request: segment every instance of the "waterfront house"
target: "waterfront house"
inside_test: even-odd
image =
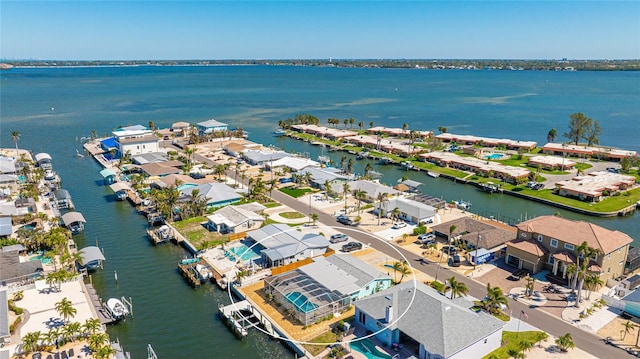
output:
[[[415,283],[408,281],[355,302],[355,326],[364,332],[371,333],[388,348],[401,345],[421,359],[436,358],[462,359],[467,358],[482,358],[501,346],[503,329],[506,323],[482,311],[472,311],[473,303],[463,298],[456,298],[452,300],[420,282]]]
[[[528,165],[532,167],[539,167],[543,169],[550,170],[568,170],[572,169],[576,166],[576,162],[570,160],[563,157],[553,156],[533,156],[528,158]]]
[[[188,122],[177,122],[173,123],[169,131],[174,133],[173,134],[177,137],[186,136],[188,133],[191,126]]]
[[[323,168],[311,167],[307,167],[299,171],[294,174],[297,178],[304,177],[309,173],[310,181],[310,186],[323,190],[325,190],[326,183],[329,183],[330,188],[330,192],[334,193],[337,190],[342,188],[343,184],[349,180],[349,177],[344,175],[341,169],[330,167]]]
[[[201,136],[215,132],[222,132],[228,130],[228,124],[220,122],[214,119],[211,119],[206,121],[202,122],[196,124],[196,128],[200,136]]]
[[[546,154],[550,154],[565,157],[563,156],[568,156],[584,158],[592,157],[605,160],[614,161],[619,161],[626,157],[637,157],[638,155],[636,151],[625,150],[608,147],[596,147],[581,145],[577,145],[566,143],[547,143],[542,148],[542,152]]]
[[[268,163],[287,157],[290,157],[291,155],[283,151],[263,150],[247,150],[242,154],[242,158],[250,165],[264,166]]]
[[[184,201],[189,201],[194,190],[199,190],[199,195],[203,197],[206,201],[207,208],[215,208],[229,205],[240,201],[242,197],[236,190],[226,184],[214,182],[209,182],[193,187],[186,188],[180,191],[181,193],[180,199]]]
[[[624,273],[624,266],[629,250],[629,246],[634,240],[623,232],[609,230],[589,222],[570,220],[555,216],[542,216],[517,224],[517,240],[507,243],[506,263],[517,268],[523,268],[535,273],[543,269],[549,269],[553,275],[560,277],[566,277],[567,267],[572,264],[576,264],[578,257],[583,255],[577,252],[577,248],[585,241],[589,247],[596,249],[599,253],[589,258],[588,271],[599,275],[602,280],[617,278]]]
[[[358,191],[362,191],[366,194],[363,199],[364,201],[372,203],[378,200],[378,195],[385,193],[389,196],[396,196],[401,194],[401,192],[390,187],[379,183],[367,180],[357,180],[348,182],[350,194],[352,194]],[[338,195],[342,196],[344,191],[343,190],[343,186],[339,186],[335,187],[332,187],[332,192]]]
[[[423,183],[416,181],[408,179],[405,180],[398,183],[407,187],[409,192],[416,193],[420,192],[420,188],[419,188]]]
[[[449,167],[464,171],[475,173],[481,176],[496,178],[511,183],[523,183],[528,180],[530,173],[528,169],[512,166],[506,166],[498,162],[483,160],[473,157],[465,157],[457,155],[453,153],[436,151],[419,155],[421,161],[427,161],[443,167]]]
[[[405,139],[401,139],[393,137],[383,138],[378,136],[362,135],[356,135],[344,138],[344,142],[350,143],[367,148],[398,155],[404,156],[406,157],[423,151],[422,147],[416,147],[411,144]]]
[[[400,211],[398,219],[413,223],[428,224],[434,222],[436,217],[436,208],[420,202],[405,198],[399,197],[395,198],[391,198],[381,203],[377,201],[374,205],[374,213],[377,214],[379,210],[382,210],[381,216],[389,217],[392,211],[396,208]]]
[[[44,170],[53,168],[52,167],[52,158],[49,154],[45,153],[39,153],[35,155],[35,161],[36,165]]]
[[[230,142],[223,146],[223,149],[226,154],[235,158],[240,158],[242,154],[246,151],[251,150],[257,150],[261,148],[261,145],[251,142],[246,141],[240,142]]]
[[[307,158],[295,157],[291,156],[287,156],[273,161],[265,162],[264,165],[265,170],[270,171],[277,171],[281,169],[287,168],[290,172],[296,172],[308,167],[320,167],[320,163]]]
[[[17,175],[17,173],[16,160],[6,157],[0,157],[0,174],[4,174]]]
[[[4,246],[0,252],[0,285],[5,286],[10,283],[36,278],[41,276],[43,272],[43,266],[40,259],[35,259],[27,261],[21,261],[20,257],[27,249],[21,245]]]
[[[174,187],[180,191],[187,188],[197,186],[208,182],[208,180],[204,178],[202,179],[195,179],[189,176],[182,174],[171,174],[159,178],[151,184],[151,187],[162,189],[160,188]]]
[[[407,130],[400,128],[389,128],[381,126],[375,126],[365,130],[366,134],[375,135],[379,133],[383,134],[387,136],[398,137],[409,137],[412,131],[407,129]],[[420,138],[424,139],[433,136],[433,132],[429,131],[414,131],[412,132],[417,133]]]
[[[291,129],[295,131],[300,132],[311,134],[318,137],[332,140],[336,140],[347,137],[357,135],[357,132],[353,131],[343,130],[321,126],[314,125],[310,124],[300,124],[291,126]]]
[[[15,200],[15,204],[14,204],[18,213],[24,213],[22,214],[31,213],[37,213],[38,209],[37,208],[36,200],[34,198],[28,197],[21,197],[23,198],[18,198]]]
[[[133,156],[145,153],[160,152],[159,139],[152,131],[141,125],[134,125],[120,128],[112,132],[114,140],[115,150],[115,157],[118,158],[129,155]]]
[[[583,201],[592,202],[597,202],[609,196],[631,189],[635,185],[636,181],[634,176],[608,172],[606,171],[592,171],[588,175],[578,176],[570,179],[557,182],[556,187],[557,193],[562,196],[576,198]]]
[[[240,205],[226,206],[217,210],[211,215],[207,216],[207,222],[206,226],[209,230],[225,234],[228,233],[238,233],[253,229],[260,228],[266,219],[260,213],[266,208],[257,202]]]
[[[537,142],[531,141],[523,141],[507,139],[499,139],[486,137],[482,137],[470,135],[460,135],[449,133],[442,133],[435,136],[438,139],[445,143],[455,143],[459,145],[477,145],[485,147],[501,147],[513,150],[524,150],[529,151],[533,149],[537,146]]]
[[[152,181],[158,178],[166,176],[172,174],[179,174],[182,172],[181,169],[167,164],[164,162],[160,162],[158,163],[149,163],[138,166],[141,171],[147,176],[149,181]]]
[[[307,258],[311,258],[326,253],[330,243],[327,239],[320,235],[311,233],[303,234],[296,229],[284,224],[271,224],[261,228],[247,233],[247,237],[250,241],[255,242],[267,267],[281,266]]]
[[[133,164],[140,165],[151,163],[167,162],[168,161],[166,153],[160,152],[150,152],[131,156],[131,160]]]
[[[338,314],[342,311],[347,309],[351,303],[391,287],[391,278],[360,260],[347,254],[336,254],[325,257],[321,256],[315,257],[311,263],[303,265],[293,270],[269,277],[264,280],[265,293],[273,295],[275,301],[291,311],[298,320],[305,325],[315,323],[318,319],[331,314]]]

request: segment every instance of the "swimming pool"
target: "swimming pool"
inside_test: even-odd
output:
[[[307,297],[299,292],[295,291],[289,293],[284,297],[295,306],[297,310],[301,312],[308,313],[319,307],[315,304],[310,302]]]
[[[494,153],[492,154],[483,156],[487,159],[495,160],[497,159],[501,159],[505,156],[502,154],[498,153]]]
[[[29,258],[29,261],[41,260],[42,264],[47,264],[51,263],[51,258],[44,257],[41,253],[40,255],[34,256]]]
[[[367,338],[362,340],[356,341],[350,343],[350,347],[355,350],[365,355],[369,359],[392,359],[392,356],[389,355],[378,350],[373,343],[371,343]]]
[[[239,246],[229,247],[225,253],[225,254],[230,260],[235,261],[237,257],[244,262],[257,259],[261,257],[258,253],[255,252],[244,244],[240,244]]]

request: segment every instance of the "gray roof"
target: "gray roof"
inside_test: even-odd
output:
[[[349,295],[360,290],[361,286],[357,284],[358,279],[332,263],[322,256],[318,256],[320,257],[314,258],[314,262],[300,267],[297,270],[314,280],[330,291],[339,293],[343,295]]]
[[[35,161],[38,162],[45,160],[51,161],[52,159],[52,157],[47,153],[39,153],[35,155]]]
[[[122,191],[125,191],[131,189],[130,185],[126,182],[118,182],[114,183],[109,186],[111,190],[115,193]]]
[[[53,194],[56,200],[60,200],[71,199],[71,195],[70,194],[67,190],[63,189],[58,189],[60,190],[55,190]]]
[[[377,198],[378,195],[382,193],[386,193],[390,195],[400,194],[401,192],[385,185],[376,182],[365,180],[358,180],[349,182],[350,192],[358,191],[362,191],[366,192],[367,196],[371,198]],[[336,188],[331,191],[338,193],[342,193],[342,188]]]
[[[75,212],[71,211],[73,212],[68,212],[63,215],[62,214],[62,219],[65,226],[68,226],[76,222],[79,222],[86,223],[86,221],[82,214],[79,212]]]
[[[401,212],[420,219],[432,217],[436,215],[436,209],[433,207],[423,203],[408,199],[404,198],[390,198],[386,207],[383,205],[383,210],[386,208],[390,213],[394,208],[398,208]],[[375,207],[378,208],[380,204],[376,202]]]
[[[243,157],[249,161],[255,163],[263,163],[269,161],[275,161],[285,157],[289,157],[292,155],[285,152],[279,151],[270,151],[254,150],[250,150],[243,153]]]
[[[132,156],[131,160],[135,164],[141,165],[151,163],[165,162],[167,161],[166,154],[165,154],[161,152],[154,152],[152,153],[146,153],[138,155]]]
[[[345,254],[335,254],[330,256],[326,257],[327,261],[339,268],[343,271],[357,278],[356,284],[360,287],[362,287],[370,283],[376,279],[390,279],[390,277],[384,274],[373,267],[351,255]]]
[[[220,122],[214,119],[211,119],[206,121],[197,123],[198,126],[207,127],[207,128],[212,127],[223,127],[228,125],[225,123]]]
[[[211,182],[212,183],[207,183],[193,187],[186,188],[181,191],[181,193],[189,197],[194,190],[198,189],[201,196],[202,196],[206,199],[208,204],[212,204],[231,201],[235,201],[241,199],[242,196],[238,193],[231,187],[223,183]]]
[[[411,188],[416,188],[423,184],[420,182],[408,179],[407,180],[400,182]]]
[[[0,293],[0,338],[10,337],[11,333],[10,332],[10,326],[8,317],[8,299],[6,290],[2,290]]]
[[[105,169],[104,168],[101,172],[100,170],[100,175],[104,178],[110,177],[111,176],[115,176],[116,174],[116,173],[113,169],[109,168]]]
[[[456,236],[465,233],[460,238],[475,246],[477,242],[480,248],[491,249],[502,245],[512,240],[516,239],[517,232],[514,227],[505,228],[497,227],[488,222],[477,220],[470,217],[463,217],[451,221],[433,226],[433,230],[442,234],[448,237],[450,225],[455,225],[456,229],[453,235]],[[478,243],[478,234],[482,237]]]
[[[4,174],[8,173],[11,174],[16,173],[16,162],[12,159],[11,159],[4,157],[0,157],[0,173],[4,173]]]
[[[41,260],[35,260],[24,262],[20,262],[18,251],[12,251],[10,252],[0,252],[0,281],[16,280],[23,277],[43,271]]]
[[[24,245],[20,244],[15,244],[13,245],[5,246],[1,248],[3,253],[6,253],[16,251],[22,251],[26,250],[26,247]]]
[[[296,175],[302,176],[306,174],[306,173],[310,173],[312,181],[313,182],[323,186],[326,181],[343,180],[348,180],[348,177],[341,175],[341,169],[329,168],[306,167],[300,171],[296,172]],[[332,192],[338,188],[332,188]]]
[[[11,217],[0,217],[0,236],[8,236],[12,234],[12,222]]]
[[[483,312],[475,312],[470,309],[473,304],[461,298],[452,300],[420,282],[415,282],[409,281],[359,300],[355,304],[357,308],[371,317],[383,323],[385,316],[385,309],[393,302],[398,302],[398,308],[394,308],[394,318],[398,318],[395,326],[404,333],[423,345],[428,352],[446,358],[450,357],[464,349],[503,328],[506,323]]]
[[[266,249],[261,252],[273,260],[288,258],[309,249],[317,248],[321,249],[325,249],[330,245],[329,241],[322,236],[310,233],[304,234],[293,228],[285,224],[271,224],[256,230],[248,232],[246,235]]]
[[[0,183],[13,182],[17,181],[18,180],[18,176],[17,175],[9,174],[0,174]]]
[[[243,223],[250,220],[255,221],[264,221],[264,218],[260,215],[252,211],[246,209],[241,206],[226,206],[222,208],[217,210],[211,215],[206,217],[212,222],[218,224],[225,223],[229,227],[234,227]]]
[[[86,264],[93,261],[100,260],[105,260],[105,258],[102,252],[99,247],[93,246],[82,248],[79,252],[82,258],[84,264]]]

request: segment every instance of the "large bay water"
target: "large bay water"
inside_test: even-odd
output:
[[[0,147],[14,147],[10,132],[21,132],[19,147],[52,154],[56,169],[88,222],[85,234],[77,239],[80,246],[99,243],[107,258],[104,270],[93,275],[92,280],[102,297],[133,297],[135,318],[108,329],[136,359],[144,356],[147,343],[151,343],[161,358],[225,357],[246,358],[293,357],[282,345],[258,333],[252,333],[247,341],[237,341],[216,316],[218,303],[229,303],[225,293],[209,285],[193,291],[176,272],[176,262],[185,255],[181,249],[172,245],[152,247],[145,237],[146,222],[126,203],[111,201],[109,190],[102,186],[97,163],[89,158],[76,158],[76,149],[82,149],[77,139],[94,131],[103,136],[121,125],[154,123],[165,128],[178,121],[199,122],[212,118],[249,130],[251,140],[317,156],[321,149],[307,143],[271,136],[279,121],[299,113],[313,114],[325,122],[327,117],[351,118],[370,124],[399,127],[406,122],[411,129],[434,130],[443,125],[450,132],[545,142],[547,132],[554,127],[564,134],[570,113],[582,112],[599,121],[603,130],[601,144],[640,151],[637,130],[640,126],[640,72],[618,72],[450,71],[249,66],[171,67],[144,67],[14,69],[0,72]],[[619,218],[602,219],[584,216],[504,195],[488,195],[470,187],[389,166],[376,166],[384,182],[393,183],[403,175],[424,183],[423,192],[448,200],[463,199],[473,202],[473,211],[484,215],[516,220],[558,212],[569,218],[585,220],[629,234],[640,244],[640,214]],[[356,171],[363,173],[365,160],[356,162]],[[325,152],[339,162],[341,154]]]

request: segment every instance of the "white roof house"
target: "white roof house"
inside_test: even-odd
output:
[[[269,266],[277,266],[324,254],[331,243],[321,235],[310,233],[304,234],[293,228],[285,224],[272,224],[247,233],[248,238],[258,243],[260,248],[264,248],[261,252],[263,258]]]
[[[135,125],[126,127],[120,128],[112,132],[115,142],[116,156],[119,157],[127,155],[137,155],[154,152],[160,152],[159,143],[159,138],[154,135],[152,131],[141,125]]]
[[[378,195],[385,193],[389,196],[402,194],[401,192],[390,187],[376,182],[365,180],[359,180],[355,181],[348,182],[350,192],[353,193],[356,191],[363,191],[367,194],[365,200],[369,202],[377,201]],[[332,192],[342,194],[344,189],[340,186],[335,188],[332,188]]]
[[[310,159],[290,156],[287,156],[274,161],[264,162],[265,169],[270,170],[275,170],[279,168],[289,168],[293,172],[299,171],[305,168],[310,167],[320,167],[320,163]]]
[[[473,304],[462,297],[452,300],[420,282],[408,281],[355,302],[356,310],[355,317],[356,325],[372,332],[378,332],[374,336],[390,348],[394,344],[402,344],[401,332],[419,344],[419,358],[428,358],[432,357],[458,359],[483,357],[501,346],[503,328],[506,323],[482,311],[476,312],[471,309]]]
[[[266,207],[256,203],[249,203],[249,204],[233,206],[226,206],[216,211],[211,215],[207,217],[208,221],[206,226],[211,230],[223,233],[236,233],[248,230],[254,228],[259,228],[266,219],[256,212],[256,205],[262,207],[263,211]]]
[[[392,198],[387,201],[382,203],[382,215],[387,216],[396,208],[398,208],[400,212],[400,219],[415,223],[433,223],[436,215],[436,208],[420,202],[405,198],[397,197],[399,198]],[[380,202],[376,202],[374,205],[374,211],[376,214],[380,206]]]

